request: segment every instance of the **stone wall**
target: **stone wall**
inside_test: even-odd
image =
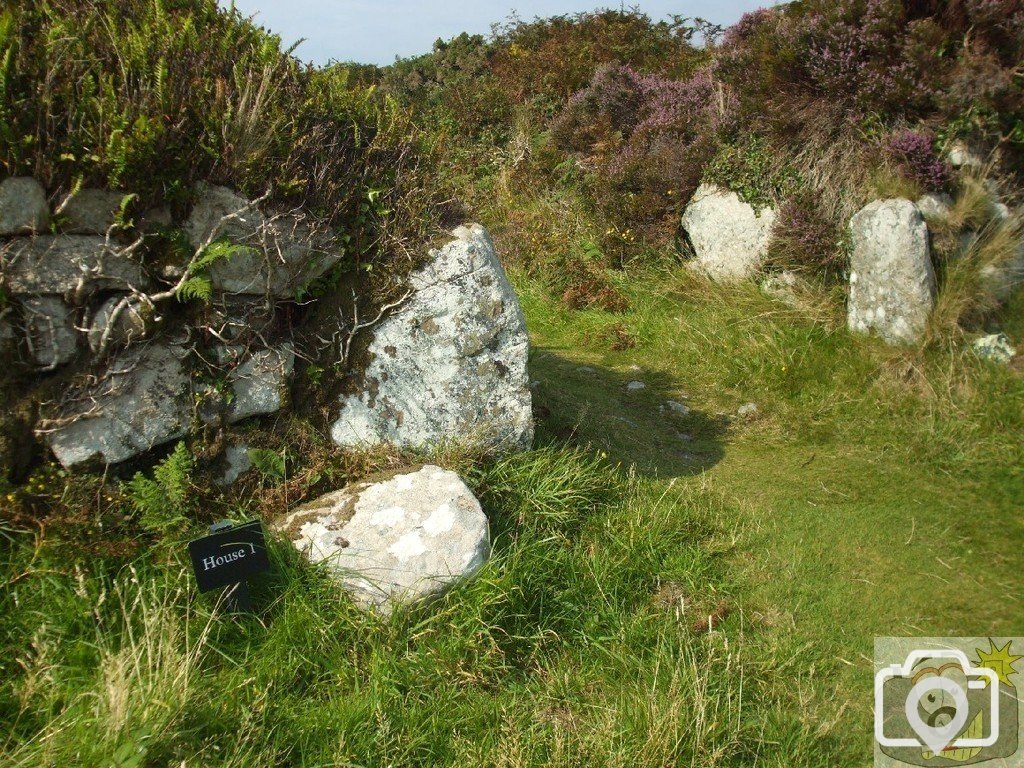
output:
[[[40,415],[33,427],[38,440],[67,468],[121,463],[198,430],[214,430],[289,407],[297,361],[321,352],[304,347],[303,319],[309,315],[305,289],[340,263],[342,251],[331,232],[298,211],[277,212],[224,187],[198,184],[188,216],[177,221],[162,207],[128,222],[124,214],[126,193],[85,189],[51,207],[44,188],[32,178],[9,178],[0,183],[0,290],[5,299],[0,316],[0,351],[20,397],[35,401]],[[334,433],[340,445],[386,441],[409,447],[451,437],[524,448],[533,439],[526,371],[527,340],[521,311],[485,231],[474,225],[471,247],[460,229],[451,246],[432,253],[401,299],[379,311],[363,306],[363,317],[338,309],[332,327],[316,329],[320,344],[337,347],[335,376],[345,378],[348,349],[357,335],[371,339],[368,366],[377,373],[359,379],[368,388],[336,403]],[[376,414],[378,426],[390,419],[385,392],[398,392],[408,414],[388,426],[352,432],[355,403]],[[176,260],[154,258],[151,242],[172,232],[189,244]],[[445,277],[452,261],[468,259],[473,264],[457,285]],[[427,370],[450,372],[446,387],[425,386],[421,376]],[[419,329],[406,328],[404,320],[410,310],[422,321]],[[416,341],[429,324],[437,326],[428,345]],[[445,419],[423,421],[412,413],[447,414]],[[445,320],[460,306],[465,317],[451,324]],[[388,343],[373,345],[375,333]]]

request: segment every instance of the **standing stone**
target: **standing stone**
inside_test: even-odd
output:
[[[50,214],[45,192],[41,184],[33,178],[21,177],[12,177],[0,182],[0,236],[39,232],[44,231],[49,224]]]
[[[391,315],[372,330],[374,337],[369,348],[370,359],[358,392],[340,397],[340,414],[332,429],[332,439],[342,447],[388,443],[408,448],[434,444],[445,438],[507,449],[526,449],[533,441],[533,425],[527,364],[528,340],[524,316],[485,229],[475,224],[455,229],[453,241],[431,253],[432,261],[409,276],[413,294]]]
[[[903,199],[873,201],[854,216],[850,224],[853,242],[848,310],[848,326],[852,331],[860,333],[875,333],[889,344],[913,343],[921,338],[934,305],[936,286],[929,248],[928,230],[918,209],[911,201]]]
[[[151,343],[130,348],[111,362],[104,374],[68,391],[53,417],[41,423],[39,433],[65,468],[73,468],[98,457],[108,464],[114,464],[144,453],[157,446],[184,435],[190,422],[192,400],[189,390],[189,376],[184,363],[186,350],[179,346]]]
[[[313,564],[323,563],[331,574],[361,605],[388,614],[396,603],[437,596],[458,580],[476,572],[489,556],[488,522],[475,496],[455,473],[428,464],[420,469],[400,474],[382,482],[360,484],[326,495],[295,510],[275,527]]]
[[[700,186],[687,206],[682,218],[682,226],[694,251],[694,265],[716,280],[725,281],[746,278],[758,271],[767,252],[777,211],[770,207],[756,212],[754,207],[742,201],[736,193],[713,185],[704,184]]]
[[[74,312],[60,297],[52,296],[26,297],[21,303],[24,315],[28,344],[34,363],[42,368],[51,369],[69,362],[77,353],[77,335],[74,325]]]
[[[62,229],[65,233],[105,235],[114,227],[126,194],[122,192],[97,189],[83,189],[72,195],[64,204],[61,213],[63,220]]]

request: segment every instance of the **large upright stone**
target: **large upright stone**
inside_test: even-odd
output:
[[[682,217],[682,226],[694,251],[694,265],[716,280],[725,281],[750,277],[760,269],[769,245],[776,212],[772,207],[757,211],[733,192],[716,186],[704,184],[700,186],[687,206]]]
[[[40,432],[64,468],[72,468],[97,458],[108,464],[124,461],[185,434],[190,422],[192,407],[188,373],[184,363],[186,349],[156,342],[130,348],[112,361],[103,375],[65,393],[64,401],[52,418],[41,425]]]
[[[50,222],[50,212],[45,192],[41,184],[33,178],[23,177],[11,177],[0,182],[0,236],[39,232],[43,232]]]
[[[0,246],[0,268],[5,278],[5,288],[13,294],[63,294],[84,289],[109,289],[118,290],[141,289],[147,284],[141,263],[114,244],[106,242],[104,237],[67,235],[15,239]]]
[[[340,251],[328,233],[312,228],[307,220],[296,215],[266,216],[249,200],[226,188],[200,183],[197,187],[198,197],[185,228],[193,247],[198,249],[209,241],[226,240],[239,247],[228,257],[215,262],[207,269],[215,290],[232,294],[266,295],[281,299],[293,298],[314,280],[322,276],[341,259]]]
[[[853,244],[848,305],[848,327],[855,332],[876,334],[889,344],[915,343],[922,336],[934,305],[936,286],[929,248],[928,230],[919,210],[911,201],[903,199],[873,201],[855,215],[850,224]]]
[[[372,330],[374,336],[369,348],[370,359],[358,392],[341,396],[339,417],[331,429],[334,442],[343,446],[389,443],[410,448],[434,444],[445,438],[508,449],[527,449],[534,437],[527,366],[528,338],[522,310],[501,266],[488,232],[478,224],[456,228],[453,241],[431,253],[431,261],[409,277],[413,295],[392,314]]]
[[[455,473],[428,465],[376,483],[363,483],[326,495],[295,510],[275,526],[311,563],[320,564],[362,605],[388,614],[394,604],[438,595],[459,579],[477,572],[489,555],[488,523],[475,496]]]

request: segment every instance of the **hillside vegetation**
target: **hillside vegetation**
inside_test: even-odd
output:
[[[1024,347],[1024,294],[995,299],[977,277],[980,266],[1005,263],[1020,249],[1024,158],[1024,8],[1018,0],[807,0],[749,14],[728,29],[680,17],[661,22],[624,9],[499,24],[489,37],[462,35],[395,65],[302,66],[273,35],[205,0],[48,0],[0,10],[0,176],[35,175],[55,201],[81,184],[139,191],[128,214],[166,197],[184,209],[197,179],[221,183],[325,219],[348,243],[346,271],[391,284],[448,224],[475,219],[491,230],[530,326],[536,448],[502,457],[447,444],[425,453],[338,450],[313,418],[278,415],[251,432],[255,469],[230,488],[217,487],[207,464],[217,449],[193,434],[156,462],[99,473],[68,473],[37,450],[24,471],[0,474],[0,724],[0,758],[11,766],[311,766],[376,765],[869,766],[874,636],[1021,636],[1020,548],[1024,542],[1024,386],[1020,355],[1008,366],[977,358],[968,344],[980,331],[1000,331]],[[345,483],[426,459],[458,471],[483,502],[495,551],[483,571],[430,606],[405,607],[386,617],[364,613],[282,542],[272,545],[273,573],[254,584],[255,615],[228,619],[213,597],[196,595],[183,544],[216,519],[270,518]],[[893,348],[845,329],[849,217],[871,199],[949,193],[952,213],[932,232],[939,293],[930,328],[919,344]],[[781,302],[750,282],[716,284],[690,269],[679,217],[703,182],[730,187],[751,204],[780,210],[766,271],[794,270],[804,279],[793,301]],[[984,159],[980,167],[955,169],[947,156],[959,144]],[[316,391],[323,371],[302,368],[297,392]],[[959,234],[968,223],[979,237],[963,256]]]

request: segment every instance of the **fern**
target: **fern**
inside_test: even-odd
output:
[[[190,508],[190,492],[192,485],[193,457],[182,441],[168,457],[154,468],[153,477],[149,478],[137,472],[129,484],[129,495],[133,505],[140,514],[139,521],[146,530],[163,533],[178,526],[186,520],[186,514]]]
[[[196,258],[192,267],[192,272],[199,272],[219,261],[225,260],[241,253],[251,253],[253,249],[233,243],[222,238],[213,242],[202,251]]]
[[[285,452],[279,453],[271,450],[254,448],[249,450],[249,457],[252,464],[263,476],[277,480],[285,480],[287,464]]]
[[[208,277],[200,275],[189,278],[179,288],[176,295],[179,301],[184,302],[195,300],[199,300],[205,303],[210,301],[213,291],[212,283]]]

